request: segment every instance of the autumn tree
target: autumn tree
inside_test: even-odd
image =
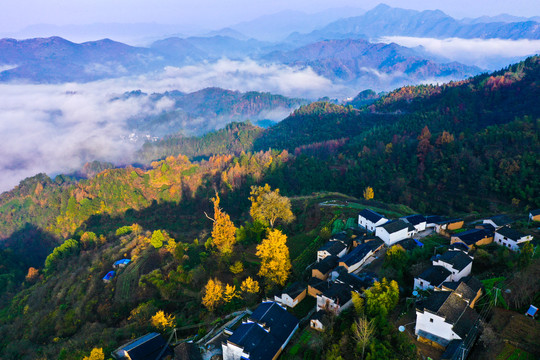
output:
[[[351,293],[353,305],[355,310],[356,314],[360,315],[363,314],[364,310],[364,300],[356,291],[352,291]]]
[[[267,282],[270,284],[284,285],[291,271],[291,264],[289,256],[289,250],[286,244],[287,238],[280,230],[274,229],[268,233],[267,238],[263,239],[262,243],[258,245],[256,255],[261,258],[261,267],[258,275],[266,278]]]
[[[213,227],[211,235],[212,237],[212,242],[223,255],[227,256],[231,254],[233,250],[233,247],[236,241],[236,228],[228,215],[219,207],[220,203],[220,198],[216,192],[216,197],[212,199],[214,206],[214,219],[206,215],[209,219],[213,221]]]
[[[365,200],[370,200],[374,198],[374,191],[372,187],[368,186],[368,188],[367,186],[363,192],[363,196]]]
[[[370,316],[374,316],[381,315],[385,316],[397,305],[399,298],[399,290],[397,282],[394,279],[390,282],[384,277],[381,282],[375,281],[372,287],[364,291],[366,312]]]
[[[150,242],[154,248],[158,249],[162,247],[165,240],[165,238],[163,234],[160,230],[155,230],[152,234]]]
[[[241,261],[236,261],[234,264],[229,267],[230,271],[235,275],[240,273],[244,271],[243,265]]]
[[[39,275],[39,270],[33,267],[28,268],[28,272],[25,279],[26,279],[27,282],[32,282],[36,281]]]
[[[241,287],[241,291],[245,293],[249,293],[254,294],[258,293],[260,290],[259,282],[255,280],[254,280],[250,277],[248,277],[242,282]]]
[[[352,331],[354,339],[357,341],[357,346],[361,347],[362,353],[361,359],[364,359],[365,348],[369,343],[375,331],[375,327],[372,321],[368,321],[365,317],[360,317],[352,324]]]
[[[236,291],[236,287],[233,285],[226,284],[225,290],[223,296],[225,303],[228,303],[232,301],[233,299],[238,297],[238,295]]]
[[[105,358],[105,356],[102,348],[94,348],[91,352],[89,356],[87,356],[83,357],[83,360],[104,360]]]
[[[219,304],[223,302],[224,289],[223,285],[219,280],[215,279],[209,279],[205,287],[205,294],[202,300],[203,305],[209,309],[210,311],[214,311]]]
[[[250,210],[250,214],[253,219],[273,228],[277,220],[280,220],[284,223],[289,223],[293,221],[295,217],[291,210],[291,204],[289,198],[279,195],[279,189],[272,191],[270,186],[267,183],[264,187],[256,186],[252,186],[249,199],[252,204]]]
[[[162,331],[164,331],[172,327],[175,320],[175,318],[173,315],[169,315],[160,310],[153,316],[152,315],[151,322],[152,326]]]

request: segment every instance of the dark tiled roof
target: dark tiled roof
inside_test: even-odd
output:
[[[417,225],[423,222],[426,222],[426,218],[423,215],[417,214],[413,215],[411,215],[401,218],[402,219],[409,223],[413,225]]]
[[[450,289],[454,291],[465,299],[469,301],[473,300],[477,295],[479,290],[483,287],[481,282],[476,278],[472,276],[469,276],[464,278],[457,282],[445,282],[440,286]]]
[[[454,218],[450,219],[443,219],[436,223],[439,224],[446,224],[455,223],[463,221],[463,219],[459,218]]]
[[[334,302],[341,306],[345,304],[352,299],[351,288],[347,285],[340,283],[335,283],[330,286],[331,287],[322,293],[327,298],[334,300]]]
[[[384,243],[380,240],[374,240],[359,245],[355,248],[348,254],[343,257],[340,261],[344,263],[348,266],[351,266],[360,262],[371,252],[375,250]]]
[[[498,226],[503,226],[509,224],[513,222],[508,216],[504,215],[496,215],[498,216],[494,216],[489,219],[490,220]]]
[[[315,264],[312,268],[313,269],[317,270],[323,274],[326,274],[333,269],[338,265],[339,259],[338,257],[334,255],[330,255]]]
[[[320,251],[326,251],[332,255],[337,255],[342,251],[348,247],[341,241],[330,240],[322,246],[319,250]]]
[[[530,214],[533,216],[535,216],[540,215],[540,209],[536,209],[531,211],[530,210]]]
[[[483,229],[472,229],[470,230],[456,234],[453,236],[457,237],[463,242],[468,245],[472,245],[476,243],[478,241],[492,234],[488,231]]]
[[[419,246],[417,240],[411,238],[407,238],[407,239],[400,241],[399,244],[402,248],[408,251],[410,251],[414,249]]]
[[[150,333],[131,342],[116,350],[115,353],[120,350],[126,351],[132,360],[137,360],[156,359],[158,356],[166,346],[166,342],[160,334],[156,333]],[[173,351],[168,347],[160,359],[162,359],[169,355],[173,355]]]
[[[346,272],[342,272],[335,281],[348,285],[352,289],[357,291],[361,291],[362,289],[366,289],[370,288],[377,279],[376,275],[372,273],[364,272],[357,275]]]
[[[437,215],[429,215],[425,217],[427,223],[438,223],[444,220],[443,219],[441,216]]]
[[[185,342],[180,344],[174,348],[174,352],[175,360],[203,360],[199,349],[194,343],[189,343]]]
[[[467,306],[464,311],[461,315],[457,320],[453,327],[453,331],[457,334],[464,340],[468,335],[475,324],[479,317],[478,313],[474,310]]]
[[[373,223],[375,223],[382,219],[384,219],[384,216],[381,215],[376,212],[369,209],[363,209],[363,210],[359,212],[359,216],[361,216]]]
[[[250,319],[262,325],[264,324],[265,328],[270,329],[270,332],[279,340],[283,342],[287,339],[293,330],[298,324],[298,319],[274,301],[261,303],[253,312],[250,317]]]
[[[447,346],[445,352],[441,355],[441,360],[450,360],[459,359],[459,351],[461,350],[461,346],[464,342],[461,340],[452,340]]]
[[[331,285],[333,283],[331,283],[327,280],[322,280],[318,278],[314,277],[313,277],[308,280],[308,286],[310,286],[322,292],[326,291]]]
[[[401,220],[392,220],[383,225],[379,226],[383,228],[390,234],[397,232],[403,229],[408,229],[411,225]]]
[[[295,298],[307,288],[307,284],[300,282],[295,282],[283,290],[283,293],[288,295],[292,298],[294,299]]]
[[[468,252],[469,251],[469,247],[466,245],[460,242],[455,242],[457,243],[452,244],[449,246],[449,250],[460,250]]]
[[[271,360],[279,350],[282,344],[269,332],[265,331],[259,323],[244,323],[239,326],[229,338],[228,341],[244,349],[243,351],[250,354],[250,359],[265,360]]]
[[[469,256],[461,251],[448,251],[443,254],[431,259],[433,260],[439,260],[451,265],[455,269],[459,271],[463,270],[466,267],[473,261]]]
[[[513,229],[506,226],[505,226],[496,231],[496,233],[497,233],[512,240],[516,241],[520,239],[525,236],[524,234],[518,231]]]
[[[431,266],[419,275],[418,278],[428,281],[431,285],[436,286],[440,286],[440,284],[444,282],[451,274],[451,272],[445,268],[441,266]]]
[[[437,313],[446,300],[450,296],[451,292],[443,291],[435,291],[427,298],[418,302],[417,308],[421,310],[427,310],[433,313]]]

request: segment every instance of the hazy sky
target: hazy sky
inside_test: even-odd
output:
[[[151,22],[163,24],[177,24],[196,25],[206,28],[216,28],[255,18],[257,16],[274,13],[284,10],[298,10],[310,13],[317,12],[332,7],[351,7],[370,9],[382,1],[373,0],[274,0],[270,1],[266,0],[149,0],[19,0],[3,2],[0,14],[0,33],[17,32],[30,25],[37,24],[53,24],[57,25],[80,24],[88,24],[100,22],[128,23]],[[388,0],[383,2],[391,6],[414,9],[440,9],[457,18],[469,16],[494,15],[505,13],[522,16],[540,16],[540,1],[536,0],[451,0]]]

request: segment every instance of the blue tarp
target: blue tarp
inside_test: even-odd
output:
[[[533,317],[535,316],[538,311],[538,310],[539,309],[534,306],[532,304],[526,313],[526,315]]]
[[[417,239],[413,239],[417,245],[418,247],[422,247],[425,245]]]
[[[108,281],[112,279],[115,275],[115,271],[111,271],[107,273],[103,279],[104,280]]]
[[[117,261],[112,265],[115,266],[126,265],[130,263],[132,261],[129,259],[122,259]]]

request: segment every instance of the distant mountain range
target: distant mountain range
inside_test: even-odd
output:
[[[359,34],[372,38],[395,35],[404,36],[441,38],[457,37],[462,38],[479,38],[486,39],[490,38],[511,39],[540,39],[540,23],[529,20],[518,22],[508,22],[495,18],[493,22],[485,18],[479,21],[470,20],[466,21],[459,21],[438,10],[431,10],[421,11],[393,8],[387,5],[381,4],[362,15],[337,20],[319,30],[315,30],[310,36],[312,37],[316,34]]]
[[[184,93],[177,91],[168,92],[157,94],[146,94],[139,91],[130,92],[123,95],[124,98],[145,97],[155,103],[165,98],[171,99],[174,103],[171,109],[153,116],[143,116],[132,118],[128,124],[130,128],[139,133],[149,134],[153,137],[161,137],[179,132],[188,135],[200,135],[223,127],[230,122],[250,120],[254,123],[263,125],[276,122],[286,117],[297,108],[308,103],[308,100],[293,98],[259,92],[248,92],[244,93],[216,88],[206,88],[192,93]]]

